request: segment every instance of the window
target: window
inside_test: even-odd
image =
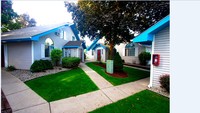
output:
[[[92,55],[94,55],[94,50],[92,50]]]
[[[76,40],[74,36],[72,36],[72,41],[75,41]]]
[[[67,40],[66,31],[64,31],[64,35],[62,36],[64,36],[64,40]]]
[[[54,49],[54,45],[53,41],[49,38],[48,37],[45,41],[45,57],[50,57],[50,52]]]
[[[130,43],[126,45],[125,48],[125,56],[135,56],[135,47],[133,43]]]

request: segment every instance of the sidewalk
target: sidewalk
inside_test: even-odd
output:
[[[110,83],[96,72],[90,68],[86,65],[82,63],[81,62],[80,67],[90,78],[98,87],[100,89],[107,88],[112,86],[114,86]]]
[[[147,86],[149,82],[149,78],[142,79],[134,82],[132,82],[117,86],[114,86],[111,84],[97,73],[84,64],[81,64],[80,66],[99,88],[100,90],[84,94],[73,97],[68,98],[52,102],[50,102],[51,110],[52,113],[86,113],[92,111],[96,109],[112,103],[125,98],[136,93],[146,89],[148,88]]]
[[[7,72],[2,70],[2,89],[4,92],[12,109],[13,113],[86,113],[94,110],[101,107],[112,103],[125,98],[136,93],[146,89],[148,88],[147,86],[149,82],[149,78],[142,79],[134,82],[127,83],[122,85],[114,86],[111,84],[97,73],[88,67],[84,64],[79,65],[91,79],[99,88],[101,90],[99,90],[84,94],[68,98],[55,101],[48,103],[17,78]]]
[[[17,78],[7,72],[3,70],[1,70],[2,84],[2,89],[12,109],[13,113],[50,113],[49,104],[42,98],[33,91],[21,81]]]

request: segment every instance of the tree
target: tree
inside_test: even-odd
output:
[[[15,29],[18,29],[22,27],[19,23],[17,23],[14,21],[12,20],[18,17],[17,13],[14,12],[12,8],[12,1],[10,0],[6,1],[1,1],[1,25],[2,23],[1,27],[2,25],[1,31],[4,32]]]
[[[105,43],[109,45],[111,53],[109,54],[110,58],[113,58],[113,49],[116,44],[119,44],[123,42],[130,42],[130,40],[134,38],[134,35],[131,31],[140,33],[154,24],[161,19],[169,14],[169,2],[167,1],[152,2],[136,1],[120,1],[122,2],[116,1],[86,1],[78,0],[78,4],[65,2],[65,6],[69,12],[73,13],[72,14],[72,18],[77,27],[80,32],[80,35],[84,37],[85,36],[87,35],[91,40],[95,39],[95,36],[99,35],[101,39],[101,37],[105,37],[106,41]]]
[[[12,8],[12,1],[10,0],[4,1],[6,0],[2,1],[1,2],[1,12],[2,10],[1,15],[1,30],[2,32],[6,32],[12,30],[19,29],[25,27],[31,27],[36,26],[36,22],[35,19],[31,18],[31,20],[28,14],[26,14],[18,15]]]
[[[31,18],[31,20],[29,14],[23,14],[19,15],[19,16],[16,20],[20,23],[21,23],[23,28],[26,27],[32,27],[36,26],[36,22],[34,18]]]

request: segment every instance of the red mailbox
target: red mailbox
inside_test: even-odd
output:
[[[160,63],[160,55],[158,54],[153,54],[153,58],[152,63],[154,66],[158,66]]]

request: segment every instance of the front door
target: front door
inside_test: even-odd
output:
[[[101,61],[101,50],[97,50],[97,60],[100,61]]]

